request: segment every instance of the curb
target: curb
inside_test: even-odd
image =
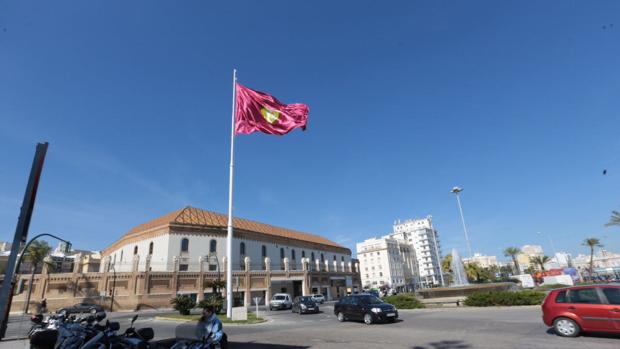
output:
[[[196,320],[190,319],[182,319],[169,317],[161,316],[155,316],[154,319],[157,320],[171,321],[176,322],[185,323],[192,322],[196,322]],[[263,321],[254,323],[222,323],[223,326],[250,326],[263,324],[273,321],[268,319],[263,318]]]

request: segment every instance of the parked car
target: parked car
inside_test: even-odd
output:
[[[620,333],[620,285],[590,285],[556,289],[549,292],[542,305],[543,320],[546,325],[554,328],[556,335],[567,337],[576,337],[582,332],[609,332]]]
[[[83,313],[88,313],[95,314],[99,312],[103,312],[104,310],[102,306],[96,304],[90,303],[79,303],[72,306],[58,309],[56,313],[66,312],[66,314]]]
[[[348,295],[338,301],[334,307],[334,313],[339,321],[342,322],[348,320],[362,320],[368,325],[377,322],[394,322],[398,317],[398,312],[394,306],[383,301],[379,298],[369,294],[360,294],[356,295]]]
[[[314,302],[318,304],[323,304],[325,301],[325,297],[321,294],[313,294],[311,297]]]
[[[311,296],[302,296],[300,297],[295,297],[295,298],[292,304],[292,312],[296,312],[301,315],[307,313],[319,313],[319,306],[315,302]]]
[[[288,294],[282,293],[278,293],[274,295],[273,296],[269,304],[269,310],[278,309],[291,309],[292,307],[292,299],[290,295]]]

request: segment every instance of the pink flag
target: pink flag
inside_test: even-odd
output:
[[[300,126],[305,131],[309,109],[307,105],[303,104],[283,104],[274,97],[268,94],[258,91],[250,89],[238,83],[236,85],[236,119],[235,134],[249,134],[258,131],[269,134],[283,135]]]

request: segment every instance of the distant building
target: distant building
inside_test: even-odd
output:
[[[517,260],[522,273],[523,273],[525,269],[529,268],[531,265],[530,259],[534,257],[544,256],[544,251],[540,245],[525,245],[521,247],[521,253],[517,256]]]
[[[475,263],[479,265],[480,267],[484,268],[488,268],[492,266],[499,266],[499,264],[496,256],[490,256],[482,255],[479,253],[475,253],[473,257],[471,258],[464,258],[463,261],[464,264]]]
[[[593,261],[594,268],[615,268],[620,267],[620,254],[616,253],[610,252],[604,249],[601,249],[598,254],[594,254]],[[586,270],[589,269],[590,259],[590,255],[580,254],[572,260],[572,262],[575,268]]]
[[[554,269],[572,267],[572,258],[570,254],[565,252],[557,252],[551,259],[548,263],[545,264],[545,268],[548,269]]]
[[[373,288],[388,287],[393,288],[399,291],[412,290],[413,286],[412,278],[413,272],[411,265],[414,259],[409,245],[402,243],[386,235],[385,237],[368,239],[356,245],[357,253],[360,263],[360,270],[362,285],[366,288]]]
[[[12,246],[12,243],[3,241],[0,241],[0,252],[3,252],[10,251]]]
[[[410,245],[417,261],[415,268],[418,274],[420,286],[423,287],[441,286],[441,251],[438,234],[437,230],[433,229],[432,216],[426,217],[428,218],[407,220],[402,222],[396,221],[393,227],[393,233],[389,236],[401,242]]]

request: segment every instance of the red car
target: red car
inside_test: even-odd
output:
[[[568,337],[576,337],[581,331],[594,332],[605,332],[620,333],[620,285],[587,285],[553,290],[549,293],[542,304],[543,320],[547,326],[552,326],[558,335]]]

